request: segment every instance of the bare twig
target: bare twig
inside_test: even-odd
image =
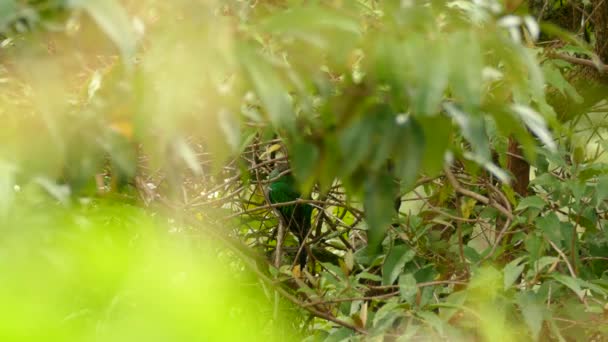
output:
[[[566,264],[572,278],[577,278],[575,271],[568,259],[568,257],[559,248],[554,242],[547,238],[545,238],[546,240],[551,246],[560,256]]]
[[[415,285],[419,288],[431,286],[444,285],[451,285],[449,284],[458,285],[467,285],[468,283],[462,280],[436,280],[438,281],[420,282]],[[379,286],[369,285],[370,288],[377,289],[398,289],[400,285],[383,285]]]
[[[501,230],[496,238],[495,242],[493,243],[492,248],[489,254],[488,254],[481,260],[484,261],[492,257],[496,250],[498,246],[504,237],[511,224],[511,219],[507,218]]]
[[[444,169],[447,177],[455,191],[456,191],[463,195],[474,199],[484,204],[492,206],[509,219],[513,220],[514,216],[511,212],[497,202],[493,201],[487,197],[469,190],[462,187],[449,168],[450,167],[445,167]]]

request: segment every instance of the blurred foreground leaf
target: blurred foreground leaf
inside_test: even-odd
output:
[[[203,239],[198,245],[179,232],[167,233],[169,227],[139,209],[128,205],[93,202],[73,209],[46,204],[46,210],[19,205],[2,227],[3,238],[0,242],[0,271],[4,276],[0,286],[1,315],[0,324],[0,339],[4,341],[72,341],[76,340],[117,341],[163,340],[168,341],[207,341],[282,340],[288,336],[279,337],[272,322],[272,309],[256,285],[256,279],[243,273],[236,260],[224,250]]]

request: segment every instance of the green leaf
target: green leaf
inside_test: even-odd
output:
[[[480,39],[470,32],[462,31],[458,31],[451,34],[447,39],[450,45],[451,51],[459,51],[451,60],[450,73],[450,88],[459,102],[463,104],[465,111],[470,111],[478,108],[481,103],[483,59],[482,55],[481,46],[479,45]]]
[[[383,285],[392,285],[399,276],[402,271],[405,264],[413,259],[415,255],[415,251],[409,247],[405,245],[395,245],[391,250],[387,256],[382,269],[382,281]]]
[[[535,55],[535,51],[531,49],[527,49],[520,45],[516,45],[515,47],[518,54],[522,59],[523,64],[527,67],[528,79],[528,90],[532,96],[532,98],[537,104],[543,114],[547,111],[553,112],[552,107],[548,106],[545,99],[545,89],[546,85],[543,74]]]
[[[428,325],[434,329],[442,336],[444,335],[444,324],[443,322],[435,313],[427,311],[420,311],[415,314],[428,324]]]
[[[367,246],[363,246],[365,247],[361,248],[354,253],[354,258],[356,263],[366,266],[370,266],[374,259],[374,255],[367,250],[369,250]]]
[[[346,328],[342,328],[338,329],[333,332],[323,341],[328,342],[333,342],[350,341],[352,336],[354,335],[354,331],[352,329]]]
[[[437,279],[435,278],[439,275],[435,268],[436,268],[434,264],[427,264],[427,265],[417,270],[414,275],[418,283],[419,282],[427,282]]]
[[[488,112],[495,124],[497,131],[502,135],[506,137],[513,136],[521,146],[525,156],[531,160],[536,160],[535,166],[542,169],[538,162],[543,160],[537,157],[537,144],[525,126],[521,122],[519,118],[512,115],[512,112],[508,106],[504,104],[499,104],[493,105],[484,106],[484,112]]]
[[[566,286],[572,290],[579,298],[583,297],[584,292],[581,288],[579,282],[575,279],[569,276],[568,276],[561,274],[555,273],[551,275],[552,278]]]
[[[378,252],[378,249],[384,238],[386,230],[390,224],[395,213],[393,206],[394,204],[394,198],[393,196],[396,185],[393,180],[387,172],[382,173],[366,180],[364,201],[365,217],[368,227],[367,235],[368,237],[368,252],[372,255]]]
[[[481,259],[481,257],[478,251],[471,247],[467,245],[463,248],[464,255],[466,259],[473,263],[478,263]]]
[[[518,211],[524,210],[528,208],[535,208],[541,210],[546,206],[546,202],[541,198],[537,196],[530,196],[521,200],[517,206],[516,209]]]
[[[534,263],[534,270],[537,274],[538,273],[545,267],[552,264],[557,261],[559,260],[559,258],[551,256],[544,256],[540,258]]]
[[[15,20],[17,15],[17,4],[15,0],[4,0],[0,2],[0,31],[3,32],[6,30],[6,26]]]
[[[548,83],[554,87],[561,93],[570,97],[577,103],[582,103],[584,99],[581,96],[573,86],[565,79],[560,71],[550,62],[545,62],[542,67],[545,77]]]
[[[376,313],[374,317],[372,322],[373,328],[372,333],[383,333],[392,326],[393,322],[402,315],[402,310],[398,310],[399,303],[394,302],[388,302],[379,309]]]
[[[408,40],[404,51],[406,55],[401,58],[406,58],[409,62],[409,68],[412,72],[413,79],[408,88],[408,93],[412,107],[413,113],[417,115],[434,115],[438,113],[443,96],[448,83],[449,64],[447,57],[445,44],[440,43],[429,45],[427,38],[421,35],[414,35]],[[426,63],[418,63],[423,59]]]
[[[590,57],[594,55],[593,47],[582,39],[576,34],[553,23],[546,21],[541,21],[540,25],[541,31],[552,36],[555,36],[566,42],[571,43],[562,47],[562,51],[572,51],[577,53],[584,54]]]
[[[89,14],[106,34],[118,47],[126,61],[129,62],[136,52],[136,37],[128,15],[123,6],[117,0],[69,0],[69,5],[74,8],[81,8]]]
[[[308,68],[320,65],[322,63],[342,62],[354,48],[361,35],[361,25],[357,18],[350,16],[348,11],[333,10],[327,7],[315,6],[298,7],[292,5],[289,11],[278,11],[276,15],[270,16],[262,22],[262,29],[281,37],[296,41],[298,47],[290,57],[290,61]]]
[[[544,174],[539,175],[531,181],[531,184],[541,186],[547,189],[558,189],[560,185],[560,183],[557,178],[556,178],[550,174],[546,173],[542,173]]]
[[[434,176],[443,170],[445,159],[445,154],[449,147],[450,142],[452,139],[453,126],[448,117],[441,115],[442,116],[416,118],[423,131],[422,136],[424,139],[424,157],[422,161],[422,171],[428,176]]]
[[[425,307],[435,301],[435,288],[431,286],[426,286],[421,289],[421,293],[419,303],[417,300],[417,306],[423,308],[421,307]]]
[[[547,148],[551,151],[556,151],[557,147],[555,142],[551,134],[543,117],[538,113],[530,107],[518,104],[512,105],[512,110],[519,116],[526,125]]]
[[[591,290],[599,295],[604,297],[608,295],[608,289],[606,289],[591,282],[582,279],[576,278],[577,282],[582,286]]]
[[[365,142],[369,144],[371,141],[373,145],[370,150],[374,152],[370,156],[369,164],[372,170],[376,171],[386,166],[388,160],[394,148],[401,133],[397,124],[395,126],[395,115],[389,106],[380,106],[374,113],[370,113],[374,118],[374,123],[371,140]]]
[[[402,57],[406,54],[407,46],[399,40],[392,37],[383,35],[374,41],[369,48],[369,57],[366,56],[366,60],[370,63],[369,67],[370,71],[369,77],[373,77],[377,82],[389,85],[391,94],[397,98],[404,98],[403,101],[405,102],[404,94],[406,93],[405,86],[402,80],[412,77],[407,72],[414,69],[411,65],[414,62]]]
[[[586,184],[582,181],[579,179],[569,179],[571,180],[567,180],[563,183],[566,187],[566,188],[570,190],[575,201],[578,202],[581,200],[585,193],[586,189]]]
[[[562,342],[567,342],[567,340],[563,337],[561,329],[558,326],[555,320],[551,319],[547,321],[547,324],[550,330],[557,339],[557,341]]]
[[[200,175],[203,171],[199,160],[195,152],[187,143],[183,138],[179,138],[175,143],[175,147],[177,155],[181,158],[191,171],[196,175]]]
[[[597,186],[595,188],[595,193],[596,201],[597,205],[600,205],[604,200],[608,198],[608,175],[604,175],[598,178]]]
[[[503,278],[504,282],[504,289],[506,290],[510,288],[515,282],[523,271],[526,265],[521,263],[526,257],[520,257],[510,262],[505,266],[503,270],[504,276]]]
[[[418,291],[416,284],[416,280],[412,274],[410,273],[399,276],[399,280],[398,282],[399,286],[400,296],[403,301],[412,302],[414,298]]]
[[[414,340],[417,335],[418,337],[418,332],[421,328],[421,325],[412,324],[408,324],[407,326],[406,324],[405,330],[402,334],[400,331],[401,336],[395,341],[399,342],[405,342]]]
[[[308,191],[314,180],[313,177],[317,166],[320,154],[317,145],[298,139],[292,145],[290,156],[291,156],[291,165],[295,175],[306,190]]]
[[[587,57],[591,58],[594,56],[594,52],[592,48],[588,47],[578,46],[567,44],[569,45],[565,45],[558,50],[561,52],[565,52],[568,54],[575,54],[584,55]],[[565,67],[569,66],[573,65],[569,63],[568,62],[561,59],[555,59],[554,58],[553,63],[564,63]],[[570,32],[566,32],[572,37],[576,37],[575,35]]]
[[[344,264],[349,272],[353,269],[354,265],[354,255],[352,251],[352,250],[349,249],[344,256]]]
[[[240,46],[239,55],[241,62],[249,78],[249,79],[261,101],[270,121],[275,128],[281,128],[286,130],[290,133],[294,133],[295,129],[295,117],[289,96],[276,68],[275,69],[264,56],[257,54],[252,47]]]
[[[226,110],[218,111],[218,122],[226,141],[231,148],[232,152],[235,153],[242,150],[241,131],[241,127],[240,122],[237,116],[230,112]]]
[[[467,298],[467,292],[465,291],[452,292],[446,299],[445,302],[448,305],[440,307],[439,312],[439,317],[444,321],[449,321],[455,313],[459,311],[464,304]]]
[[[346,176],[351,174],[368,156],[372,147],[369,142],[371,137],[374,133],[374,129],[375,123],[372,116],[363,116],[356,119],[340,132],[339,141],[340,151],[343,157],[343,163],[341,169],[339,170],[339,174]]]
[[[362,272],[358,274],[357,274],[356,280],[362,279],[380,282],[382,279],[380,276],[366,272]]]
[[[530,330],[533,340],[537,340],[544,320],[545,314],[545,308],[542,303],[538,301],[532,293],[520,293],[517,298],[517,302],[526,324]]]
[[[530,260],[531,262],[535,262],[539,259],[542,247],[542,241],[544,241],[535,234],[529,234],[526,239],[524,243],[525,243],[526,250],[530,253]]]
[[[45,177],[37,177],[34,181],[39,185],[58,201],[63,204],[68,204],[70,199],[70,189],[68,185],[59,184],[52,180]]]
[[[475,158],[477,162],[486,162],[490,161],[490,153],[489,140],[486,133],[486,129],[484,120],[482,116],[478,114],[465,112],[452,103],[444,103],[444,108],[449,116],[451,117],[460,128],[462,134],[470,144],[473,151],[478,158]]]
[[[554,212],[550,212],[550,213],[543,217],[537,217],[535,221],[536,224],[547,237],[557,245],[560,246],[563,238],[561,234],[560,226],[561,224],[560,220]]]
[[[296,33],[294,34],[308,33],[312,31],[328,29],[333,30],[339,30],[353,34],[360,34],[360,28],[358,22],[353,18],[348,17],[343,13],[337,11],[333,11],[322,7],[311,6],[307,7],[293,8],[288,11],[283,11],[278,14],[271,17],[264,21],[262,27],[267,30],[275,32],[286,33]]]
[[[402,189],[409,189],[415,182],[418,176],[425,154],[425,147],[426,143],[423,129],[412,116],[405,116],[402,121],[397,117],[397,125],[400,127],[398,133],[401,138],[397,141],[395,162],[396,172],[400,177]]]
[[[342,280],[346,278],[346,275],[345,275],[343,270],[339,267],[330,263],[321,263],[323,267],[327,269],[333,277],[337,278],[338,280]]]
[[[469,152],[466,152],[462,154],[465,158],[474,162],[481,166],[489,172],[491,173],[499,180],[503,183],[508,184],[510,180],[510,178],[506,171],[505,171],[488,159],[479,154],[473,154]]]

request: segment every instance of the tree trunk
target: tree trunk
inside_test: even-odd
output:
[[[528,191],[530,168],[530,164],[524,159],[521,147],[513,137],[509,137],[507,161],[507,168],[512,175],[513,175],[512,186],[515,192],[522,196],[527,197]]]
[[[595,48],[596,52],[600,58],[604,63],[608,63],[608,1],[604,0],[592,0],[593,8],[593,19],[594,27],[596,38],[596,44]]]

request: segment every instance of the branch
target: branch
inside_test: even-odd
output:
[[[492,206],[510,220],[513,220],[514,218],[513,214],[508,210],[497,202],[493,201],[487,197],[469,190],[462,187],[447,165],[444,169],[447,178],[451,184],[455,191],[463,195],[474,199],[484,204]]]
[[[252,252],[245,246],[215,229],[207,227],[193,217],[187,216],[185,218],[186,222],[194,227],[199,227],[219,240],[228,248],[238,256],[248,269],[255,273],[263,282],[272,287],[282,296],[294,304],[304,309],[314,316],[320,318],[327,320],[365,335],[369,334],[366,330],[348,322],[339,319],[328,313],[323,312],[307,305],[281,287],[276,285],[275,281],[265,274],[252,259],[253,258],[247,254]]]
[[[292,201],[270,204],[268,204],[229,215],[224,218],[226,220],[232,219],[232,218],[261,211],[265,211],[279,207],[288,206],[298,204],[304,204],[323,205],[341,207],[349,209],[351,208],[345,204],[315,200],[297,199]]]
[[[601,60],[598,59],[597,62],[592,60],[580,58],[561,53],[549,53],[548,56],[555,59],[559,59],[575,64],[587,66],[594,68],[600,73],[608,73],[608,65],[604,64]]]
[[[566,264],[570,274],[572,278],[577,278],[576,274],[572,266],[564,252],[560,250],[558,246],[556,246],[554,242],[553,242],[549,239],[545,237],[545,239],[558,254],[563,260]]]

